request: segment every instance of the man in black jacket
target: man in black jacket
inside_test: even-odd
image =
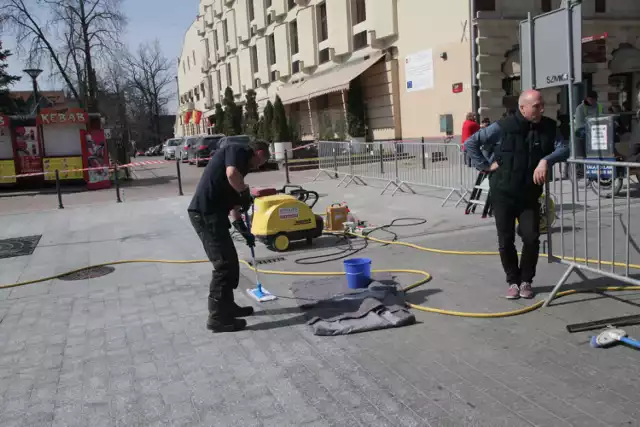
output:
[[[506,295],[507,299],[533,298],[532,282],[536,272],[539,250],[540,198],[548,170],[557,162],[566,160],[569,156],[570,152],[558,130],[555,120],[543,116],[544,102],[540,93],[534,90],[527,90],[519,97],[519,109],[515,115],[506,117],[473,135],[465,144],[476,168],[490,173],[491,198],[498,236],[500,256],[509,288]],[[523,246],[522,255],[519,263],[515,242],[515,219],[519,222]],[[482,150],[494,160],[491,164]]]
[[[240,275],[238,256],[230,232],[229,212],[234,217],[233,226],[246,240],[250,247],[255,246],[255,240],[242,220],[241,211],[247,212],[253,201],[248,187],[243,178],[253,169],[257,169],[269,159],[269,145],[265,142],[257,141],[249,144],[231,143],[215,153],[203,173],[188,209],[190,220],[204,247],[206,253],[214,268],[209,291],[208,306],[209,312],[207,328],[215,332],[231,332],[246,328],[246,321],[238,318],[253,315],[253,307],[240,307],[234,301],[234,290],[238,287]]]

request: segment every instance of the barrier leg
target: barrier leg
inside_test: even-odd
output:
[[[60,209],[64,209],[64,207],[62,201],[61,186],[59,174],[59,170],[56,169],[55,172],[56,185],[56,189],[58,200],[59,205],[58,208]]]
[[[179,196],[184,196],[183,191],[181,177],[180,160],[176,160],[177,176],[178,184]]]
[[[121,197],[120,194],[120,189],[118,173],[118,166],[117,163],[114,167],[114,181],[117,197],[117,203],[122,203]]]

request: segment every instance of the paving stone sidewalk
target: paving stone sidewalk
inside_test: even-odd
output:
[[[600,351],[588,347],[589,334],[567,334],[565,324],[639,312],[637,293],[620,294],[627,302],[586,294],[563,300],[546,310],[506,319],[470,319],[417,312],[418,325],[345,337],[316,337],[310,333],[288,290],[291,276],[263,276],[265,286],[281,297],[278,301],[258,305],[249,329],[235,334],[212,335],[204,327],[210,265],[133,264],[116,266],[115,272],[100,278],[69,282],[54,280],[0,292],[0,426],[260,426],[640,426],[639,353],[623,346]],[[52,212],[0,217],[6,237],[42,233],[41,243],[32,256],[0,260],[0,283],[13,283],[108,260],[137,258],[198,259],[205,256],[185,216],[186,198],[174,198]],[[429,284],[410,293],[414,303],[465,311],[504,311],[527,304],[499,299],[504,286],[497,257],[459,257],[421,253],[409,248],[372,246],[360,254],[371,257],[376,268],[425,268],[435,277]],[[430,234],[428,227],[411,240],[429,247],[480,249],[495,246],[495,232],[484,226],[462,231]],[[314,266],[296,265],[297,257],[333,252],[334,248],[292,252],[272,270],[333,271],[341,269],[340,261]],[[563,272],[562,267],[541,262],[538,283],[546,291]],[[236,299],[243,304],[252,304],[243,290],[252,286],[252,274],[245,270]],[[416,280],[415,276],[397,275],[402,284]],[[640,336],[640,328],[627,328],[630,334]],[[239,244],[241,258],[248,254]]]

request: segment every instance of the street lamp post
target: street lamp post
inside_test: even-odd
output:
[[[44,157],[44,141],[42,131],[42,126],[37,124],[40,112],[40,104],[39,100],[37,78],[41,74],[43,70],[35,68],[27,68],[22,71],[31,77],[33,85],[33,93],[35,105],[36,125],[38,145],[40,156],[41,158]]]
[[[35,112],[38,116],[40,108],[40,104],[38,98],[38,92],[37,77],[41,74],[43,70],[34,68],[32,68],[22,70],[31,77],[33,86],[33,91],[35,106]]]

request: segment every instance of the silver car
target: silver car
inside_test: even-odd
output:
[[[182,142],[182,138],[173,138],[166,141],[163,146],[163,154],[165,160],[171,160],[176,159],[176,151]]]
[[[180,144],[176,150],[176,158],[179,159],[183,163],[188,162],[188,156],[189,148],[199,141],[202,136],[192,136],[183,138]]]

